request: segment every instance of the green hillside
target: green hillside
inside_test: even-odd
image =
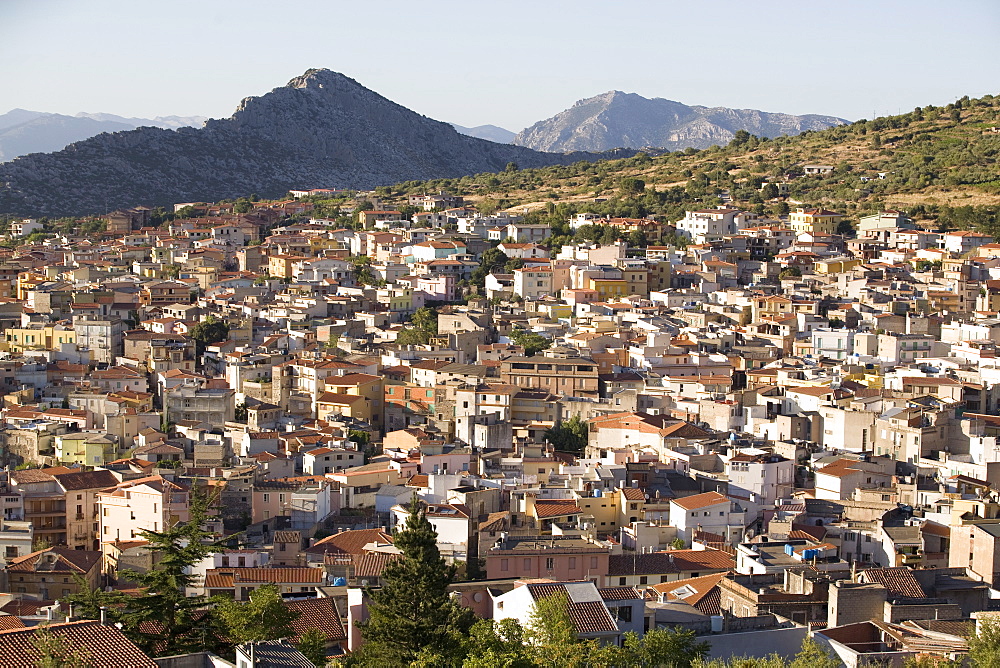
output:
[[[407,194],[446,191],[467,196],[483,210],[536,211],[535,216],[557,222],[569,214],[584,210],[634,218],[656,213],[674,221],[683,216],[684,210],[722,204],[727,193],[734,205],[764,213],[781,214],[790,206],[821,206],[847,213],[851,219],[883,209],[900,208],[918,218],[946,227],[980,227],[999,232],[996,212],[1000,203],[1000,134],[991,130],[1000,124],[1000,96],[987,96],[978,100],[966,97],[944,107],[927,106],[907,113],[789,137],[759,138],[743,133],[726,146],[603,162],[520,170],[511,165],[502,173],[404,183],[379,190],[389,203]],[[802,176],[802,165],[829,165],[834,171],[820,176]],[[775,198],[780,184],[787,184],[787,197]]]

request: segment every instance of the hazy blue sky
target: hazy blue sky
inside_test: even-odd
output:
[[[852,119],[908,110],[918,105],[948,103],[963,95],[1000,94],[1000,0],[884,0],[821,2],[770,0],[618,0],[450,1],[408,2],[392,0],[263,2],[258,0],[0,0],[0,113],[15,107],[60,113],[107,112],[129,116],[182,115],[229,116],[243,97],[262,94],[314,66],[342,72],[375,91],[426,116],[470,126],[492,123],[515,131],[564,109],[577,100],[615,89],[694,104],[835,115]]]

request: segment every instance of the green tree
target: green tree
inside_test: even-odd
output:
[[[801,270],[797,267],[787,267],[781,271],[778,275],[779,280],[783,280],[791,278],[801,277],[802,275]]]
[[[577,632],[568,611],[568,598],[564,593],[560,593],[537,599],[532,606],[527,636],[534,661],[541,666],[565,666],[575,668],[583,668],[591,666],[608,666],[629,665],[624,661],[623,652],[614,645],[601,646],[596,640],[581,640],[577,638]]]
[[[549,348],[552,344],[551,340],[537,333],[526,330],[522,328],[514,328],[510,333],[509,337],[514,344],[520,346],[524,347],[526,356],[532,356],[538,353]]]
[[[234,420],[237,422],[246,422],[248,418],[248,409],[247,405],[245,401],[235,404],[234,413]]]
[[[699,641],[693,630],[675,629],[650,629],[641,639],[632,631],[625,635],[623,646],[623,665],[657,667],[661,666],[673,668],[691,668],[692,664],[702,660],[707,656],[710,649],[710,642]]]
[[[150,656],[166,656],[200,651],[217,647],[220,628],[216,628],[213,618],[203,610],[208,600],[203,596],[186,596],[186,589],[195,583],[190,569],[209,555],[222,550],[224,546],[202,526],[215,517],[209,514],[216,498],[192,485],[189,506],[189,520],[172,525],[159,532],[142,530],[139,535],[149,542],[148,549],[153,553],[157,568],[144,572],[122,570],[121,576],[136,583],[144,595],[131,598],[122,616],[125,633]]]
[[[93,664],[91,660],[91,652],[85,647],[72,648],[45,626],[40,626],[36,630],[32,639],[32,645],[39,655],[38,660],[34,665],[38,668],[90,668]]]
[[[327,661],[326,648],[326,634],[315,628],[310,628],[301,635],[297,647],[300,652],[310,661],[316,666],[321,667],[325,666]]]
[[[270,640],[294,635],[292,623],[302,614],[283,605],[278,588],[274,585],[264,585],[250,595],[250,601],[240,602],[233,600],[226,600],[217,605],[214,611],[221,621],[227,637],[235,644],[254,641]]]
[[[120,611],[130,599],[128,595],[119,591],[106,592],[100,587],[91,587],[86,579],[74,572],[73,578],[78,587],[78,592],[67,596],[66,600],[73,606],[73,615],[80,618],[98,620],[101,616],[101,608],[105,607],[106,619],[110,622],[116,621]]]
[[[776,185],[772,183],[766,183],[761,190],[761,197],[765,200],[769,200],[778,197],[779,193],[778,189]]]
[[[532,659],[524,630],[515,619],[494,620],[484,619],[476,622],[470,630],[467,653],[461,668],[533,668],[537,665]]]
[[[673,549],[678,550],[686,548],[686,543],[682,538],[678,537],[671,541],[670,546]]]
[[[800,650],[796,655],[793,661],[789,664],[789,668],[839,668],[842,664],[840,660],[826,651],[818,642],[808,636],[803,642]]]
[[[502,271],[505,265],[511,259],[504,253],[496,248],[489,248],[483,252],[480,258],[480,266],[473,270],[471,277],[471,282],[480,287],[484,286],[486,276],[496,271]]]
[[[456,566],[447,564],[437,548],[437,535],[414,495],[404,529],[395,534],[394,543],[403,557],[390,563],[382,573],[382,588],[365,590],[370,599],[368,621],[358,624],[366,641],[361,651],[365,662],[389,665],[407,665],[424,650],[453,662],[461,657],[464,638],[475,620],[471,612],[461,606],[448,595],[447,588],[456,578]]]
[[[582,452],[588,441],[588,430],[586,424],[578,415],[574,415],[570,419],[558,423],[546,431],[544,438],[558,450],[574,452]]]
[[[971,665],[975,668],[995,668],[1000,665],[1000,624],[991,618],[979,620],[976,632],[969,639],[969,658]]]
[[[226,322],[218,319],[214,315],[209,315],[205,320],[200,322],[190,329],[189,336],[196,341],[196,346],[200,355],[203,352],[206,346],[227,340],[229,336],[229,327]]]
[[[539,664],[547,666],[582,666],[586,663],[587,649],[584,644],[578,642],[576,630],[568,611],[568,602],[566,594],[554,594],[536,600],[531,609],[528,628],[528,637],[531,643],[535,659]]]
[[[635,248],[644,248],[648,246],[648,240],[645,233],[639,230],[632,230],[627,237],[628,246]]]
[[[420,329],[410,328],[404,328],[398,332],[396,339],[396,343],[401,346],[408,345],[423,345],[429,342],[430,336],[427,332]]]
[[[438,332],[438,314],[435,309],[428,307],[419,307],[411,317],[411,320],[416,327],[425,332],[431,335],[436,335]]]
[[[620,181],[620,189],[623,197],[634,197],[640,195],[644,192],[646,185],[644,181],[640,179],[632,177],[623,177]]]

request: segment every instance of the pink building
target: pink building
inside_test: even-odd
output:
[[[538,536],[534,537],[503,537],[497,544],[482,555],[486,560],[487,579],[532,578],[548,578],[558,580],[590,580],[600,583],[608,573],[609,559],[609,550],[601,544],[586,538],[577,536]]]
[[[187,489],[157,475],[122,482],[112,488],[97,493],[100,521],[100,541],[106,542],[139,538],[141,530],[162,531],[175,524],[189,520],[189,493]]]

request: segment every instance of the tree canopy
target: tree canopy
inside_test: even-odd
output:
[[[526,330],[518,327],[512,330],[509,337],[514,344],[525,348],[525,356],[531,356],[549,348],[552,344],[551,340],[537,333]]]
[[[588,432],[586,423],[577,414],[566,420],[558,423],[546,431],[544,438],[558,450],[574,452],[582,452],[588,441]]]
[[[394,544],[402,553],[401,558],[390,563],[382,573],[383,587],[367,589],[369,618],[359,625],[366,642],[360,651],[365,664],[408,665],[422,653],[453,659],[461,656],[464,639],[475,621],[471,611],[461,606],[448,595],[447,588],[456,578],[456,567],[445,562],[437,547],[437,535],[414,494],[404,528],[394,535]]]

